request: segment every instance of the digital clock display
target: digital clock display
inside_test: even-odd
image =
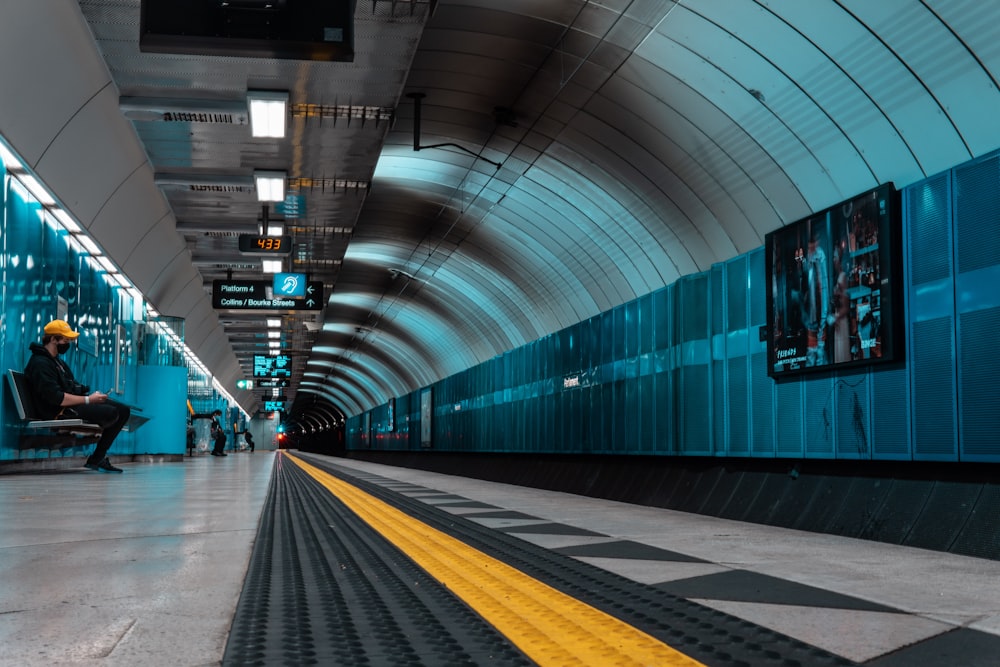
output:
[[[264,236],[241,234],[238,239],[239,243],[239,251],[243,253],[254,254],[289,254],[291,251],[291,239],[288,235],[276,236]]]

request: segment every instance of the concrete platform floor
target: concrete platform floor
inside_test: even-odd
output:
[[[880,667],[1000,665],[1000,562],[726,520],[338,458],[336,465],[427,489],[413,495],[486,525],[770,628],[860,663]],[[191,666],[218,664],[222,658],[270,480],[274,451],[188,458],[182,462],[123,464],[124,474],[101,474],[79,468],[0,476],[0,666],[98,665]],[[983,648],[967,648],[961,663],[933,663],[933,655],[949,641],[969,643],[971,637]],[[492,511],[453,501],[458,496],[491,506]]]
[[[246,570],[272,468],[273,451],[187,458],[183,463],[118,463],[124,474],[95,473],[82,468],[0,476],[0,665],[26,667],[37,665],[209,665],[221,660]]]

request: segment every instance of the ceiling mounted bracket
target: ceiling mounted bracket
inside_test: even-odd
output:
[[[415,152],[425,149],[444,148],[449,147],[458,149],[471,155],[492,165],[498,170],[501,168],[502,164],[488,159],[464,147],[454,143],[444,143],[422,146],[420,145],[421,123],[421,110],[422,100],[425,96],[425,93],[413,92],[406,95],[414,101],[413,131],[414,129],[413,148]]]

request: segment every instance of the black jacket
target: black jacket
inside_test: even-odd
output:
[[[29,387],[34,404],[40,413],[38,417],[45,419],[54,419],[62,410],[61,404],[65,393],[84,396],[90,393],[89,387],[81,384],[76,381],[68,365],[57,357],[53,357],[41,343],[33,342],[29,347],[32,354],[24,370],[25,378]]]

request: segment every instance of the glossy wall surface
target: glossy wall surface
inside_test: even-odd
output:
[[[0,344],[0,369],[6,374],[7,369],[23,370],[30,355],[28,348],[31,342],[40,341],[44,324],[64,313],[70,323],[82,333],[77,343],[65,356],[77,379],[95,391],[111,388],[116,345],[114,333],[115,325],[136,320],[136,304],[121,288],[111,287],[101,271],[95,269],[86,257],[72,248],[63,233],[46,223],[43,207],[16,181],[4,173],[0,201],[3,216],[0,225],[0,270],[2,274]],[[0,460],[89,455],[92,446],[51,449],[24,449],[19,446],[22,432],[9,389],[4,379],[0,417],[3,421]],[[136,433],[122,432],[109,453],[113,455],[137,453]],[[135,394],[135,382],[126,379],[126,400]]]
[[[348,449],[420,450],[584,454],[588,453],[750,457],[1000,462],[999,358],[995,341],[1000,322],[1000,158],[996,152],[902,189],[905,360],[896,366],[814,374],[778,383],[768,377],[761,328],[765,323],[765,276],[763,248],[744,254],[479,365],[348,420],[346,437]],[[430,391],[431,411],[421,411],[421,396]]]

